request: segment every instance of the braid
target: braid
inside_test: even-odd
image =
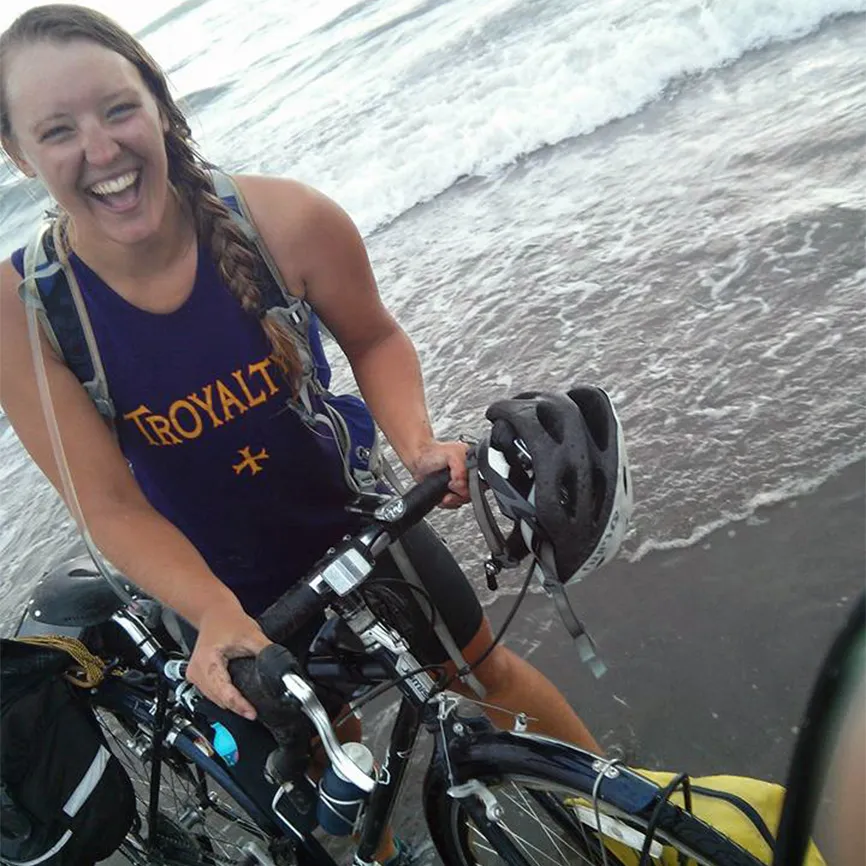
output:
[[[189,124],[170,93],[165,75],[152,57],[135,38],[106,16],[86,7],[64,3],[35,6],[19,16],[0,36],[0,137],[3,145],[14,140],[2,70],[9,51],[17,45],[49,40],[63,44],[76,39],[88,40],[118,54],[134,65],[158,104],[168,127],[164,138],[169,166],[169,181],[193,215],[199,240],[210,249],[219,275],[246,312],[260,320],[275,360],[297,396],[303,372],[303,366],[293,333],[274,310],[263,311],[257,276],[261,267],[260,256],[234,221],[229,210],[217,196],[192,141]],[[60,213],[58,226],[59,254],[69,256],[69,215]]]
[[[262,310],[260,290],[256,280],[261,258],[233,219],[228,208],[215,193],[200,158],[190,143],[186,122],[182,120],[182,126],[172,121],[165,139],[170,169],[170,180],[191,209],[200,241],[212,251],[213,259],[219,275],[246,312],[260,320],[271,349],[272,356],[289,382],[293,392],[297,396],[303,365],[293,336],[276,316]]]

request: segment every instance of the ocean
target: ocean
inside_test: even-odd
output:
[[[483,431],[485,407],[495,399],[526,389],[562,389],[584,381],[608,388],[624,422],[635,485],[636,511],[621,557],[636,562],[653,550],[694,547],[716,528],[757,520],[757,508],[800,496],[865,456],[864,291],[866,279],[866,0],[525,0],[342,2],[187,0],[139,32],[184,101],[204,155],[229,171],[287,175],[318,187],[347,209],[365,236],[382,295],[419,349],[434,427],[442,438]],[[0,624],[7,630],[35,580],[79,543],[61,505],[0,415]],[[46,203],[36,185],[0,166],[0,254],[21,245]],[[467,508],[437,520],[476,585],[482,589],[480,535]],[[353,388],[346,366],[332,346],[338,388]]]

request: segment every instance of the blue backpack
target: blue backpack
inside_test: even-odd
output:
[[[218,170],[211,170],[210,175],[216,193],[228,208],[237,225],[255,246],[262,262],[260,288],[264,310],[278,315],[289,328],[303,366],[298,398],[292,405],[306,425],[317,432],[330,431],[342,454],[345,482],[355,492],[374,489],[382,470],[376,426],[365,404],[355,395],[335,395],[330,392],[331,369],[324,351],[318,319],[306,300],[291,295],[253,222],[243,197],[230,176]],[[68,263],[59,256],[58,220],[50,218],[44,221],[24,251],[24,277],[20,289],[24,302],[34,305],[41,325],[53,348],[82,384],[99,412],[113,429],[116,414],[96,341],[77,279]]]

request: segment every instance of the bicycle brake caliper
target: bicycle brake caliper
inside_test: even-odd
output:
[[[465,783],[448,788],[447,794],[454,799],[461,800],[471,796],[477,797],[485,808],[485,813],[488,820],[494,823],[500,823],[504,814],[504,810],[493,794],[483,783],[476,779],[472,779]]]

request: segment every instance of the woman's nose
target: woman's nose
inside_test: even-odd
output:
[[[85,130],[84,143],[85,157],[90,165],[101,166],[110,165],[117,157],[121,149],[119,144],[112,135],[110,131],[100,124],[94,123]]]

